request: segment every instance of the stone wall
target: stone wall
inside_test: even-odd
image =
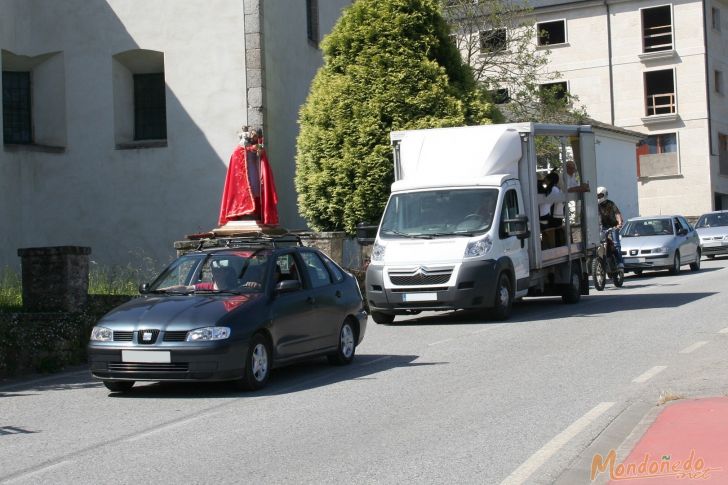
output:
[[[22,274],[22,291],[24,308],[28,311],[37,312],[57,311],[74,312],[78,311],[86,305],[87,299],[89,276],[89,256],[92,248],[75,246],[60,246],[58,247],[24,248],[18,249],[18,254],[21,258]]]

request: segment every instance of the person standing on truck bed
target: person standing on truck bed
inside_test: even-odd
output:
[[[608,191],[606,187],[598,187],[597,192],[598,206],[600,217],[600,222],[602,230],[611,231],[613,240],[615,245],[617,263],[620,269],[624,269],[619,232],[623,224],[623,218],[617,205],[612,201],[608,199]]]

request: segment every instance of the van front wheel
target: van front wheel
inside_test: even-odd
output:
[[[513,291],[511,281],[506,273],[501,273],[499,277],[495,292],[494,305],[491,312],[494,319],[499,320],[505,320],[509,318],[512,309]]]

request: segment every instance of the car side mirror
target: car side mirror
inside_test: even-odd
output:
[[[284,293],[296,291],[301,289],[301,282],[298,280],[284,280],[277,283],[275,288],[276,293]]]
[[[528,229],[528,217],[525,215],[519,215],[511,219],[506,219],[502,221],[504,228],[504,233],[509,237],[515,236],[520,240],[524,240],[530,236],[530,232]]]
[[[150,287],[149,283],[141,283],[138,288],[139,293],[143,295],[149,293],[149,289]]]

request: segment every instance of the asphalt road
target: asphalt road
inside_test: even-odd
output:
[[[422,314],[385,327],[371,323],[354,363],[347,368],[329,367],[323,359],[274,371],[268,387],[263,392],[241,393],[222,385],[138,384],[129,395],[112,395],[85,370],[0,386],[0,483],[554,483],[609,424],[636,402],[657,403],[662,392],[687,397],[728,393],[728,259],[705,261],[699,274],[685,268],[679,276],[651,272],[640,278],[629,276],[621,290],[609,284],[604,292],[594,292],[576,305],[564,305],[559,298],[532,299],[516,304],[510,321],[496,324],[463,312]]]

